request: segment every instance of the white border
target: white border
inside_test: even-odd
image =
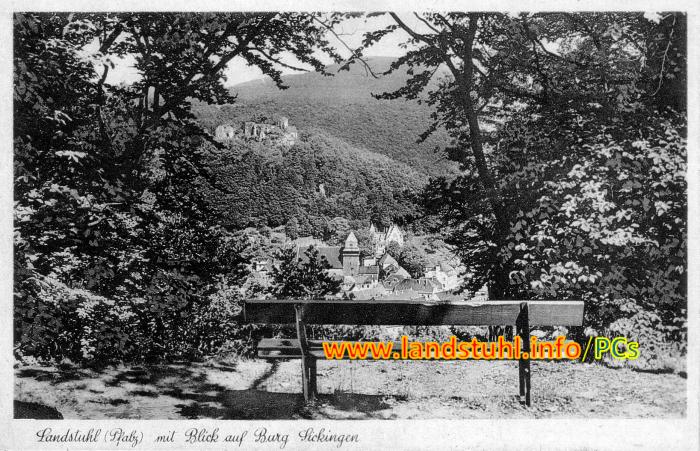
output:
[[[37,1],[16,1],[0,6],[0,77],[3,95],[0,106],[0,276],[0,380],[7,381],[0,386],[0,449],[113,449],[107,444],[101,443],[92,447],[78,444],[42,446],[33,439],[37,429],[53,424],[61,428],[137,428],[147,434],[165,433],[169,430],[208,426],[231,432],[263,426],[293,435],[305,427],[325,428],[337,433],[359,433],[361,440],[357,446],[344,445],[342,449],[653,449],[698,449],[700,441],[700,424],[698,420],[700,401],[698,397],[700,342],[700,306],[696,300],[700,287],[700,237],[698,233],[698,187],[700,172],[698,139],[699,63],[698,35],[700,20],[698,3],[689,1],[551,1],[530,2],[503,0],[467,4],[463,1],[443,1],[427,3],[418,0],[390,1],[281,1],[259,0],[254,2],[202,0],[181,0],[161,1],[125,0],[109,3],[108,8],[99,2],[79,0]],[[687,415],[683,420],[591,420],[587,419],[487,420],[368,420],[346,421],[138,421],[130,420],[92,421],[64,420],[59,422],[12,419],[13,380],[12,335],[12,22],[12,11],[137,11],[314,10],[333,11],[420,10],[424,9],[499,11],[553,10],[616,11],[632,10],[688,12],[689,174],[689,240],[688,307],[689,323]],[[236,446],[162,446],[158,448],[144,443],[135,449],[232,449]],[[285,449],[304,449],[310,446],[291,440]],[[309,447],[317,449],[336,448],[327,444]]]

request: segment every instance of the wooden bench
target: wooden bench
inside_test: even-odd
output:
[[[244,318],[248,323],[267,324],[296,324],[297,339],[262,339],[258,346],[258,357],[266,359],[280,359],[301,358],[303,391],[306,402],[313,400],[317,392],[316,361],[325,358],[320,340],[307,340],[305,328],[306,324],[342,325],[440,326],[444,325],[465,326],[502,326],[515,325],[522,342],[522,352],[530,352],[530,326],[581,326],[583,321],[583,301],[571,300],[532,301],[512,300],[500,300],[477,302],[464,301],[442,302],[383,300],[245,300],[244,305]],[[519,359],[519,390],[521,399],[526,405],[530,406],[530,360]],[[394,349],[400,350],[399,342]]]

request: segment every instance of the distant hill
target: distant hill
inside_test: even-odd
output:
[[[447,133],[440,131],[423,143],[416,142],[420,134],[425,131],[429,123],[430,108],[415,101],[395,100],[377,100],[371,95],[394,90],[402,86],[407,77],[405,70],[389,75],[372,78],[360,64],[354,64],[349,71],[337,72],[338,66],[329,66],[328,70],[336,75],[327,77],[315,72],[284,76],[283,80],[290,89],[280,90],[270,80],[258,80],[236,85],[231,89],[238,97],[236,104],[220,106],[195,105],[194,111],[203,125],[211,130],[223,122],[246,120],[258,113],[268,114],[277,113],[287,116],[290,123],[301,129],[318,128],[354,146],[387,156],[397,161],[405,163],[420,173],[435,176],[455,172],[456,164],[447,160],[443,150],[448,141]],[[371,58],[369,63],[377,74],[386,70],[393,58]]]

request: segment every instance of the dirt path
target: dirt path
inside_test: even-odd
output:
[[[686,380],[676,374],[655,374],[569,362],[532,362],[533,407],[526,408],[519,403],[517,395],[518,381],[517,362],[466,362],[318,362],[320,400],[314,407],[304,406],[301,390],[299,361],[289,361],[273,364],[259,360],[242,360],[229,363],[119,367],[97,372],[88,369],[27,366],[16,368],[15,399],[29,406],[38,405],[56,409],[65,418],[88,419],[117,418],[150,419],[293,419],[298,418],[323,419],[539,418],[554,417],[678,418],[686,414]]]

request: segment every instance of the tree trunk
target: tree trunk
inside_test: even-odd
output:
[[[480,181],[489,200],[494,218],[494,227],[492,239],[499,248],[504,242],[510,226],[505,215],[505,206],[499,199],[493,176],[488,166],[483,147],[483,140],[474,103],[470,93],[473,86],[473,76],[474,70],[472,48],[478,24],[479,15],[475,13],[469,15],[469,25],[465,38],[465,51],[463,57],[464,66],[462,77],[456,70],[452,71],[460,91],[460,104],[468,123],[470,134],[470,143]],[[503,299],[507,296],[508,288],[508,274],[497,265],[492,270],[489,285],[489,297],[493,299]],[[464,157],[466,163],[466,151]]]

